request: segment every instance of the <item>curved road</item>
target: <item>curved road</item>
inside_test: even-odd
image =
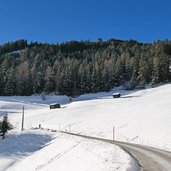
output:
[[[130,154],[136,159],[139,165],[139,166],[143,168],[143,171],[171,171],[171,152],[169,152],[164,150],[151,147],[142,145],[128,143],[124,142],[114,141],[107,139],[100,138],[89,136],[78,134],[62,131],[59,132],[64,133],[72,135],[90,139],[99,140],[105,142],[114,144],[119,146]]]

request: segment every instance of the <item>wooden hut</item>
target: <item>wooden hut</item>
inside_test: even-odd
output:
[[[120,98],[121,96],[121,94],[119,93],[115,93],[111,96],[113,96],[113,98]]]
[[[50,109],[60,108],[61,107],[59,103],[54,103],[56,104],[51,104],[50,107]]]

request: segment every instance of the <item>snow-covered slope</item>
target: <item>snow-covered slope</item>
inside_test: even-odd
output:
[[[171,106],[171,85],[167,84],[156,88],[132,92],[117,89],[109,93],[100,93],[84,95],[74,99],[70,104],[68,98],[64,96],[59,97],[53,96],[49,96],[44,102],[40,96],[20,97],[0,97],[0,106],[2,106],[1,111],[7,111],[9,114],[9,118],[15,127],[15,128],[4,141],[0,141],[0,148],[6,148],[6,150],[0,150],[0,168],[4,168],[1,170],[14,170],[18,171],[24,168],[28,170],[68,170],[67,165],[70,170],[121,170],[134,170],[134,163],[129,156],[117,147],[100,142],[78,138],[67,135],[63,135],[59,133],[51,133],[51,129],[59,130],[59,129],[94,136],[112,139],[113,133],[113,125],[115,128],[115,136],[116,140],[140,143],[166,149],[171,151]],[[13,141],[15,144],[11,144],[10,148],[18,148],[19,150],[20,141],[27,144],[33,143],[37,148],[33,148],[33,150],[27,150],[27,146],[21,146],[18,154],[15,150],[9,151],[7,150],[5,141],[9,142]],[[21,114],[23,104],[25,107],[25,131],[20,134],[21,124]],[[63,105],[61,109],[49,110],[49,104],[54,102],[59,102]],[[123,97],[116,99],[112,99],[112,93],[116,91],[120,91]],[[44,128],[50,129],[50,130],[31,130],[32,127],[38,127],[39,123]]]

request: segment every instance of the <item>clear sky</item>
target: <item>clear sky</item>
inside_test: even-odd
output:
[[[97,40],[98,38],[107,39],[113,38],[125,40],[134,39],[143,42],[151,42],[156,40],[171,39],[171,0],[0,0],[0,44],[10,41],[14,41],[21,38],[26,39],[30,42],[31,41],[54,43],[72,40]]]

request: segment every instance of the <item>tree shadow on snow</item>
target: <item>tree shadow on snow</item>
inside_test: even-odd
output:
[[[0,117],[5,115],[6,114],[8,113],[5,111],[1,111],[0,109]]]
[[[121,98],[128,98],[139,97],[141,96],[130,95],[137,92],[141,90],[142,90],[142,89],[127,90],[121,89],[123,90],[114,90],[116,89],[113,90],[109,92],[108,92],[92,93],[84,95],[79,96],[79,97],[74,99],[73,101],[82,101],[89,100],[104,99],[113,99],[113,98],[112,94],[115,93],[119,93],[121,94]],[[145,90],[147,89],[143,89],[144,90]]]
[[[129,95],[128,96],[124,96],[122,97],[121,95],[121,98],[132,98],[141,97],[137,95],[138,96]]]
[[[30,153],[32,153],[46,146],[46,144],[52,140],[52,138],[51,137],[47,135],[43,135],[37,134],[28,133],[26,134],[14,135],[10,135],[3,140],[0,140],[0,156],[10,157],[14,156],[23,157],[21,156],[26,156]]]

